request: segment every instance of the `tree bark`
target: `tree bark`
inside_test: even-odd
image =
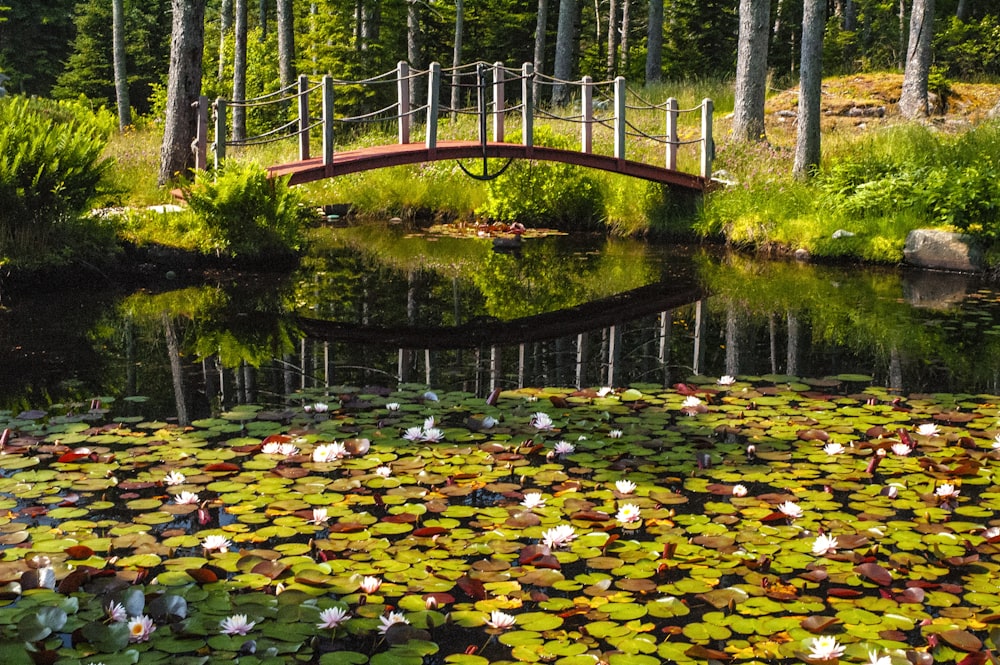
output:
[[[622,7],[620,38],[619,70],[628,76],[629,66],[629,53],[630,45],[629,41],[630,22],[631,0],[623,0]]]
[[[533,63],[535,73],[540,75],[544,70],[544,66],[547,31],[548,0],[538,0]],[[533,83],[533,100],[539,100],[541,91],[541,84],[537,77],[536,77]]]
[[[821,132],[822,54],[825,19],[826,0],[805,0],[802,33],[797,137],[793,171],[793,175],[799,179],[807,179],[819,165],[821,150]]]
[[[970,3],[965,0],[959,0],[956,11],[956,17],[960,22],[965,22],[970,18],[971,7]]]
[[[740,18],[734,110],[732,133],[734,139],[742,141],[765,141],[764,111],[767,77],[767,60],[770,7],[770,0],[740,0],[739,14]]]
[[[222,0],[220,11],[220,33],[219,48],[218,71],[217,79],[221,82],[225,75],[226,53],[226,49],[225,44],[233,25],[233,0]]]
[[[461,105],[461,87],[460,89],[461,78],[458,68],[461,64],[462,50],[462,44],[464,28],[464,5],[463,0],[455,0],[456,12],[454,31],[454,44],[452,65],[453,69],[451,85],[452,85],[451,95],[452,121],[457,120],[457,110]]]
[[[563,81],[568,81],[573,73],[573,55],[577,32],[576,27],[576,18],[578,11],[576,0],[560,0],[559,15],[557,30],[557,38],[554,69],[554,78]],[[552,105],[562,105],[568,101],[568,92],[566,84],[557,82],[553,87],[552,94]]]
[[[296,79],[294,31],[294,15],[292,5],[292,0],[277,0],[278,43],[279,59],[279,69],[280,81],[283,88],[292,85]]]
[[[607,50],[606,51],[606,70],[607,78],[611,79],[615,77],[617,73],[618,35],[618,5],[617,0],[608,0]]]
[[[417,0],[407,0],[407,57],[411,66],[418,69],[422,67],[422,33],[420,25],[420,14]],[[413,80],[410,87],[411,107],[416,106],[420,88],[418,81]]]
[[[161,152],[158,182],[161,186],[179,175],[186,175],[194,162],[192,144],[197,132],[197,111],[191,104],[198,99],[201,93],[202,58],[204,45],[204,24],[205,0],[172,0],[171,54],[168,78],[164,136]]]
[[[899,0],[898,19],[899,28],[898,52],[897,60],[899,69],[904,69],[906,62],[907,40],[906,5],[906,0]]]
[[[907,119],[925,118],[929,114],[928,101],[928,82],[931,60],[931,43],[933,31],[934,7],[934,0],[914,0],[911,11],[909,37],[901,96],[899,102],[900,113]]]
[[[260,40],[261,42],[265,41],[268,31],[268,4],[267,0],[259,0],[258,7],[259,24],[261,31]]]
[[[126,65],[124,4],[123,0],[113,0],[112,4],[113,20],[113,62],[117,107],[120,131],[132,125]]]
[[[649,0],[648,7],[647,42],[647,50],[645,72],[645,79],[647,84],[658,83],[662,80],[662,53],[664,18],[664,5],[663,0]]]
[[[233,89],[232,98],[234,102],[232,109],[232,141],[238,141],[246,140],[246,109],[242,104],[246,97],[247,36],[248,11],[247,0],[235,0],[235,25],[233,73]]]

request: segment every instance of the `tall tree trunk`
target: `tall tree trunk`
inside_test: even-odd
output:
[[[132,124],[126,65],[125,34],[125,25],[123,0],[113,0],[112,4],[113,16],[113,60],[117,107],[120,131]]]
[[[906,0],[899,0],[898,17],[899,32],[897,55],[898,69],[904,69],[906,64],[906,55],[908,38],[906,16]]]
[[[970,18],[971,6],[967,0],[959,0],[956,11],[956,18],[960,21],[965,22]]]
[[[554,78],[563,81],[568,81],[573,73],[573,55],[577,32],[576,27],[576,20],[578,9],[576,0],[560,0],[554,70]],[[557,83],[553,86],[552,95],[552,105],[562,105],[568,101],[568,91],[566,83]]]
[[[279,73],[282,87],[292,86],[296,79],[294,31],[294,15],[292,5],[292,0],[277,0],[278,45]]]
[[[765,141],[764,111],[767,77],[767,60],[770,11],[770,0],[740,0],[739,13],[740,19],[738,45],[734,111],[732,130],[733,138],[742,141]]]
[[[452,85],[451,95],[452,121],[457,120],[457,110],[461,105],[461,78],[458,68],[461,64],[462,50],[462,43],[464,28],[464,5],[463,0],[455,0],[456,12],[454,31],[454,44],[452,65],[453,69],[451,85]]]
[[[381,13],[381,6],[378,0],[361,1],[362,22],[361,25],[361,50],[365,52],[371,44],[377,43],[380,37]]]
[[[795,178],[807,179],[819,165],[821,150],[821,135],[822,53],[825,18],[826,0],[805,0],[804,8],[801,50],[800,83],[797,137],[793,171]]]
[[[220,34],[219,47],[218,70],[217,78],[220,82],[224,78],[226,61],[226,43],[233,26],[233,0],[222,0],[220,11]]]
[[[420,14],[417,0],[406,0],[407,4],[407,57],[411,66],[418,69],[422,67],[422,33],[420,25]],[[417,105],[417,101],[420,97],[420,87],[415,79],[410,85],[411,107]]]
[[[618,10],[618,5],[617,0],[608,0],[607,50],[606,63],[606,70],[607,78],[611,79],[615,77],[617,73],[618,35],[618,22],[617,18]]]
[[[645,72],[645,79],[647,84],[658,83],[662,80],[662,59],[664,12],[664,0],[648,0],[647,49]]]
[[[246,98],[246,67],[247,63],[248,13],[247,0],[235,0],[235,21],[233,87],[232,99],[235,102],[232,109],[232,141],[244,141],[246,137],[246,108],[242,104]]]
[[[534,70],[537,74],[544,72],[547,29],[548,0],[538,0],[536,27],[533,62]],[[537,102],[540,98],[541,88],[541,84],[537,76],[533,83],[533,99]]]
[[[854,0],[844,0],[844,10],[842,27],[844,31],[852,32],[856,30],[857,12]]]
[[[172,0],[171,54],[168,78],[163,141],[161,151],[158,184],[163,185],[179,175],[184,176],[194,163],[192,146],[197,130],[197,111],[191,104],[198,99],[201,93],[202,58],[204,45],[204,24],[205,0]]]
[[[928,80],[930,71],[934,10],[934,0],[914,0],[911,12],[909,37],[902,89],[899,104],[901,114],[909,120],[928,116]]]
[[[165,311],[162,317],[171,371],[178,425],[185,426],[191,423],[188,416],[183,373],[183,366],[180,354],[180,347],[173,322]]]
[[[258,11],[259,23],[261,31],[260,40],[261,42],[265,41],[268,31],[268,0],[259,0],[258,7]]]
[[[620,37],[620,45],[619,70],[626,76],[628,76],[629,66],[629,53],[630,45],[629,41],[630,21],[631,0],[623,0],[622,11]]]

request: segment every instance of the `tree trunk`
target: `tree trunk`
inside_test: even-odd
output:
[[[204,43],[204,22],[205,0],[172,0],[171,54],[168,78],[163,140],[158,178],[158,184],[164,185],[178,175],[185,176],[195,161],[192,146],[197,130],[197,109],[192,107],[192,103],[198,99],[201,93],[202,58]]]
[[[576,27],[576,18],[578,10],[576,0],[560,0],[559,15],[557,30],[557,38],[554,69],[554,78],[560,81],[568,81],[573,73],[573,55],[577,32]],[[562,105],[568,101],[568,90],[566,84],[557,82],[553,87],[552,94],[552,105]]]
[[[645,72],[645,79],[647,84],[658,83],[662,80],[662,48],[663,42],[664,8],[663,0],[649,0],[648,9],[647,42],[647,50]]]
[[[966,0],[959,0],[956,11],[956,18],[960,21],[965,22],[969,19],[971,8],[970,3]]]
[[[608,0],[608,10],[606,72],[608,79],[612,79],[616,76],[617,72],[618,39],[617,38],[618,22],[617,18],[618,10],[618,5],[617,0]]]
[[[163,312],[162,319],[171,369],[172,381],[178,425],[185,426],[190,423],[188,415],[183,374],[183,366],[180,353],[180,346],[174,326],[169,314]]]
[[[898,69],[904,69],[906,63],[907,39],[906,6],[906,0],[899,0],[898,19],[899,28],[898,30],[899,34],[897,56]]]
[[[540,75],[544,70],[544,65],[547,29],[548,0],[538,0],[536,28],[533,63],[535,73]],[[533,83],[533,97],[535,101],[539,100],[541,91],[541,84],[537,77]]]
[[[628,76],[629,66],[629,51],[630,45],[629,41],[630,21],[631,0],[623,0],[620,36],[620,44],[619,71],[623,72],[625,76]]]
[[[461,105],[461,87],[460,89],[461,78],[458,68],[461,64],[462,50],[462,42],[464,27],[464,5],[463,0],[455,0],[456,12],[454,31],[454,44],[452,65],[453,69],[451,85],[452,85],[451,96],[452,121],[457,121],[457,111]]]
[[[259,0],[258,9],[259,23],[261,31],[260,40],[261,42],[265,41],[268,31],[268,4],[267,0]]]
[[[235,0],[235,21],[233,87],[232,99],[235,102],[232,107],[232,141],[243,141],[246,137],[246,109],[243,103],[246,97],[247,32],[248,13],[247,0]]]
[[[907,119],[925,118],[929,114],[928,101],[928,83],[931,59],[931,44],[934,14],[934,0],[914,0],[911,11],[909,37],[901,96],[899,102],[900,113]]]
[[[857,14],[854,0],[844,0],[844,7],[843,22],[842,26],[844,31],[852,32],[856,30],[856,26]]]
[[[418,69],[422,67],[422,33],[420,25],[420,15],[417,0],[407,0],[407,57],[411,66]],[[417,80],[413,80],[410,87],[411,107],[415,107],[420,96],[420,87]]]
[[[225,44],[233,25],[233,0],[222,0],[220,11],[220,33],[219,50],[218,73],[217,77],[220,82],[225,76],[226,50]]]
[[[770,7],[770,0],[740,0],[739,14],[740,18],[734,110],[732,133],[734,139],[742,141],[765,141],[764,111],[767,77],[767,60]]]
[[[292,86],[296,79],[294,32],[294,15],[292,5],[292,0],[277,0],[278,44],[279,74],[282,87]]]
[[[793,173],[796,178],[807,179],[819,165],[821,149],[821,134],[822,54],[825,19],[826,0],[805,0],[801,48],[800,83],[797,136]]]
[[[113,16],[113,56],[115,87],[120,131],[132,124],[126,65],[125,34],[125,25],[123,0],[113,0],[112,4]]]

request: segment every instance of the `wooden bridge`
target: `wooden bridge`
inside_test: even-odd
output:
[[[713,102],[708,98],[692,109],[681,109],[673,97],[660,104],[650,104],[627,87],[624,77],[597,83],[586,77],[579,81],[561,81],[535,73],[529,62],[516,71],[499,64],[475,63],[447,70],[433,62],[427,71],[412,70],[402,61],[393,71],[361,81],[341,81],[325,75],[317,85],[301,75],[296,85],[256,99],[241,101],[217,99],[214,104],[214,140],[210,143],[216,167],[225,156],[227,147],[252,145],[294,138],[298,141],[298,161],[269,167],[272,177],[289,176],[293,185],[345,174],[400,165],[446,160],[481,160],[481,167],[458,164],[472,177],[485,180],[496,176],[494,160],[526,159],[566,163],[622,174],[690,191],[703,191],[711,187],[714,146],[712,135]],[[381,109],[353,116],[335,115],[335,88],[351,86],[352,92],[382,85],[393,85],[396,99]],[[343,151],[335,150],[336,127],[356,126],[360,123],[393,123],[397,129],[396,143]],[[294,119],[256,136],[228,138],[231,125],[245,126],[246,111],[276,104],[295,110]],[[535,120],[577,123],[580,128],[580,150],[572,150],[535,145]],[[439,139],[439,130],[449,127],[441,116],[456,118],[460,114],[476,115],[479,140]],[[197,167],[204,169],[208,164],[209,104],[202,98],[196,153]],[[688,144],[700,147],[699,173],[678,170],[678,149]],[[572,103],[547,107],[534,101],[540,84],[559,88],[561,97],[574,99]],[[649,154],[651,145],[661,147],[665,156],[662,165],[627,159],[626,150],[631,141],[634,152],[641,142],[643,154]],[[687,112],[700,114],[700,134],[681,139],[678,119]],[[594,151],[594,132],[609,129],[613,143],[609,155]],[[520,116],[520,142],[505,141],[507,116]],[[646,126],[650,117],[662,117],[663,134],[650,132],[629,119],[642,115]],[[451,78],[451,106],[441,106],[442,72]],[[321,134],[321,154],[312,157],[310,135]],[[312,119],[311,95],[320,96],[319,119]],[[422,141],[414,142],[414,124],[423,117]],[[414,104],[417,88],[427,91],[423,105]],[[229,124],[230,114],[241,114],[240,123]],[[471,107],[460,107],[463,96],[475,102]]]

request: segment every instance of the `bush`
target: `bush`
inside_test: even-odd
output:
[[[299,193],[290,187],[287,178],[271,179],[263,167],[250,163],[241,163],[230,160],[214,175],[203,172],[197,173],[195,183],[184,187],[185,197],[193,211],[204,224],[207,250],[234,257],[255,258],[271,254],[292,252],[300,249],[303,239],[303,229],[309,214],[302,205]]]
[[[107,112],[95,113],[78,103],[56,102],[18,97],[0,98],[0,262],[15,261],[21,266],[55,262],[79,255],[90,243],[80,241],[91,231],[102,247],[108,235],[100,220],[87,220],[82,217],[99,194],[99,188],[112,163],[101,156],[115,123],[114,118]]]

